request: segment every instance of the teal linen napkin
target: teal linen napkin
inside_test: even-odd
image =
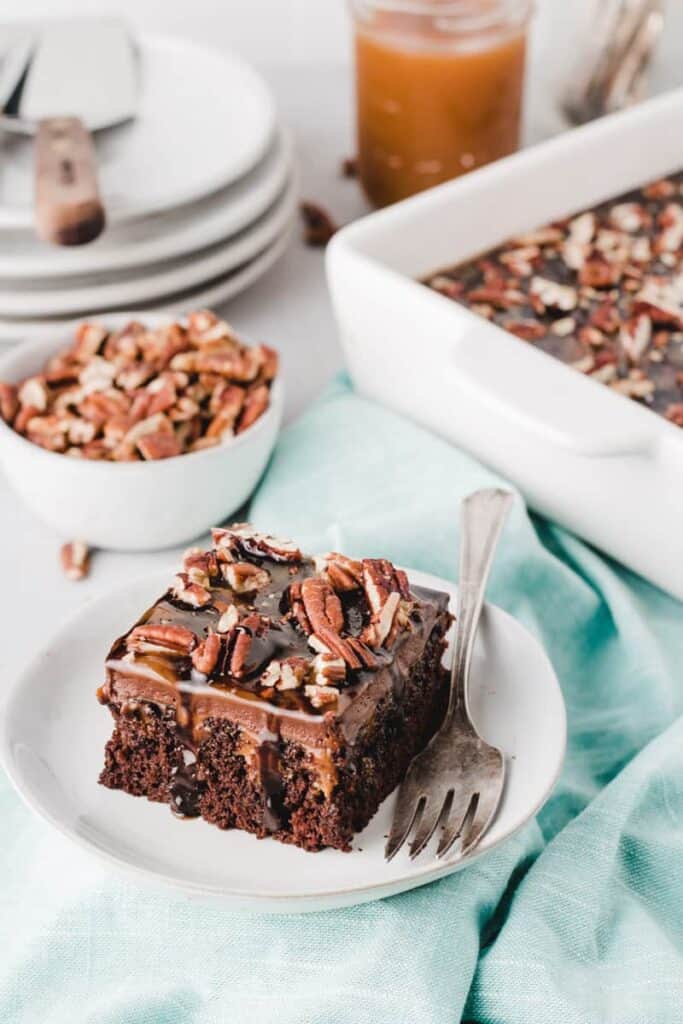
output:
[[[569,751],[560,784],[536,822],[471,868],[399,897],[342,911],[265,918],[237,912],[120,880],[25,811],[3,777],[0,781],[0,1021],[51,1024],[224,1024],[443,1024],[467,1019],[489,1024],[667,1024],[683,1022],[683,623],[682,606],[554,525],[527,513],[518,501],[506,530],[488,595],[527,625],[545,644],[561,682],[569,715]],[[256,525],[294,537],[310,550],[340,549],[359,555],[381,553],[400,563],[454,578],[458,545],[457,504],[467,493],[498,479],[474,460],[405,420],[357,397],[342,377],[310,412],[285,432],[250,512]]]

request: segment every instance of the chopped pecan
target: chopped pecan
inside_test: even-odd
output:
[[[683,427],[683,402],[669,404],[665,411],[665,415],[666,419],[680,427]]]
[[[261,359],[261,363],[257,378],[258,381],[265,383],[271,382],[277,375],[279,367],[279,357],[277,351],[264,344],[262,344],[256,347],[256,351],[259,355]]]
[[[410,595],[409,585],[405,572],[395,570],[391,563],[385,560],[367,559],[363,561],[364,586],[367,599],[372,613],[371,620],[361,634],[361,639],[372,647],[381,647],[389,636],[402,598],[406,601]]]
[[[206,637],[192,653],[192,662],[196,670],[204,675],[210,675],[216,666],[218,661],[221,650],[221,638],[215,633],[209,633]]]
[[[95,323],[84,322],[77,327],[73,344],[71,350],[71,354],[77,361],[85,363],[99,352],[100,347],[107,337],[107,331],[103,326]]]
[[[230,674],[238,678],[246,674],[247,662],[251,647],[252,639],[252,633],[246,628],[238,625],[235,629],[235,637],[230,660]]]
[[[233,425],[244,404],[245,392],[243,388],[235,384],[230,383],[221,378],[212,390],[209,402],[209,411],[215,415],[221,414]]]
[[[395,591],[390,594],[380,611],[374,615],[371,622],[362,632],[361,639],[376,648],[382,646],[392,630],[395,616],[398,610],[401,598],[399,593]]]
[[[648,314],[642,313],[632,317],[623,323],[620,333],[620,342],[631,363],[637,363],[645,353],[650,343],[652,336],[652,322]]]
[[[327,653],[334,654],[345,661],[350,668],[356,670],[362,668],[363,664],[360,658],[346,638],[342,638],[337,632],[328,625],[324,625],[315,633],[308,638],[309,645],[320,653]]]
[[[344,626],[344,616],[340,599],[327,581],[316,577],[310,577],[301,582],[301,594],[306,614],[314,632],[321,636],[326,627],[340,634]]]
[[[531,295],[537,295],[545,306],[557,309],[564,312],[569,312],[576,307],[578,299],[577,291],[574,287],[560,284],[556,282],[536,275],[531,281],[530,290]]]
[[[612,225],[619,230],[628,233],[634,233],[638,231],[648,223],[649,217],[645,208],[640,203],[632,202],[624,202],[613,205],[609,212],[609,219]]]
[[[248,562],[231,562],[222,565],[222,572],[225,579],[236,593],[242,594],[256,592],[269,584],[270,576],[267,570]]]
[[[14,430],[20,434],[25,434],[29,422],[35,417],[40,414],[40,410],[33,406],[29,405],[20,408],[16,415],[12,425]]]
[[[381,663],[372,649],[358,637],[348,636],[345,641],[359,658],[365,668],[370,669],[375,669],[379,667]]]
[[[26,425],[26,436],[33,443],[53,452],[64,452],[67,446],[67,440],[68,422],[55,415],[33,416]]]
[[[391,593],[396,592],[405,597],[409,596],[409,589],[406,575],[403,571],[397,572],[391,562],[385,559],[364,559],[362,562],[363,584],[370,609],[373,614],[377,614],[381,612]]]
[[[25,380],[20,386],[18,390],[18,398],[19,404],[23,407],[31,407],[40,412],[45,412],[48,405],[48,390],[45,381],[42,376],[34,376]]]
[[[329,705],[336,704],[339,697],[339,691],[335,688],[329,685],[322,686],[317,684],[307,684],[304,689],[305,693],[313,707],[320,708]]]
[[[659,253],[677,252],[683,244],[683,209],[678,203],[668,203],[658,218],[658,223],[661,228],[660,234],[656,237],[654,245],[655,251]]]
[[[278,562],[299,562],[302,558],[301,551],[293,542],[265,534],[257,530],[250,523],[236,523],[227,528],[216,528],[212,530],[212,540],[215,548],[222,551],[244,552],[248,555],[265,558]]]
[[[322,686],[327,686],[344,681],[346,676],[346,663],[343,659],[332,654],[320,653],[313,659],[312,668],[315,684]]]
[[[173,587],[171,589],[172,594],[177,600],[196,608],[203,607],[211,603],[211,594],[209,590],[202,586],[193,582],[186,573],[180,573],[176,577]]]
[[[279,678],[276,684],[276,689],[284,691],[299,688],[307,677],[310,668],[309,663],[306,659],[299,657],[290,657],[280,662],[280,667]]]
[[[600,289],[610,287],[619,282],[622,272],[618,265],[609,263],[606,259],[598,257],[590,257],[583,265],[579,271],[579,281],[581,285]]]
[[[60,557],[62,568],[68,580],[80,580],[84,578],[88,575],[90,567],[90,553],[87,545],[80,541],[74,541],[63,545],[60,552]]]
[[[185,553],[183,561],[183,569],[192,582],[196,583],[203,587],[208,588],[212,579],[220,576],[216,556],[212,551],[206,552],[199,548],[190,548]]]
[[[15,417],[19,407],[19,403],[17,394],[17,390],[15,386],[6,382],[0,381],[0,416],[6,423],[11,424]]]
[[[338,226],[327,211],[321,205],[309,201],[301,201],[300,206],[301,215],[304,225],[304,240],[307,245],[314,247],[324,247],[338,230]]]
[[[44,372],[22,381],[18,389],[0,383],[0,416],[23,433],[30,418],[43,414],[49,416],[67,413],[92,426],[81,431],[75,426],[66,447],[46,439],[44,425],[37,425],[36,443],[74,455],[73,449],[104,438],[106,442],[80,454],[114,461],[165,458],[214,446],[224,436],[247,430],[270,406],[270,385],[279,370],[277,352],[263,344],[251,347],[242,344],[229,326],[207,311],[190,315],[187,328],[177,323],[150,330],[137,323],[111,335],[98,324],[83,324],[77,329],[72,348],[48,359]]]
[[[326,575],[334,590],[341,592],[351,591],[362,586],[362,564],[336,552],[332,552],[323,556],[318,556],[315,560],[316,570]]]
[[[261,385],[248,392],[246,398],[242,412],[236,430],[236,434],[241,434],[250,427],[261,417],[268,407],[269,403],[269,388],[265,385]]]
[[[129,650],[140,653],[164,653],[179,656],[187,656],[193,651],[197,643],[196,634],[187,628],[177,625],[155,624],[143,624],[133,628],[127,637],[126,644]]]
[[[229,633],[239,621],[239,612],[237,608],[234,604],[229,604],[221,613],[220,617],[216,625],[216,629],[218,633]]]
[[[142,436],[137,442],[137,448],[145,460],[154,460],[163,459],[179,455],[183,452],[176,436],[159,430],[158,432],[148,433]]]
[[[290,585],[287,592],[287,600],[289,607],[288,613],[296,622],[304,634],[308,636],[312,633],[312,629],[311,624],[306,613],[302,597],[302,588],[300,582],[295,582]]]
[[[505,323],[505,329],[516,336],[523,340],[530,341],[537,340],[545,336],[546,332],[545,326],[536,321],[529,319],[522,319],[520,320],[512,320]]]

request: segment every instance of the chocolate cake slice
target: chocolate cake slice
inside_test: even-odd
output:
[[[111,649],[98,699],[109,707],[115,723],[99,781],[105,786],[166,803],[180,816],[200,816],[222,828],[237,828],[314,850],[330,847],[348,850],[354,834],[363,829],[439,725],[445,707],[447,679],[441,662],[450,619],[447,594],[411,587],[406,574],[384,559],[353,560],[335,553],[313,559],[303,556],[297,547],[241,525],[214,530],[212,550],[190,549],[172,586]]]

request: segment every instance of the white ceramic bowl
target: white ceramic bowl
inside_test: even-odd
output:
[[[152,550],[181,544],[224,520],[246,501],[262,474],[275,443],[282,417],[284,388],[279,378],[272,385],[270,407],[249,430],[213,448],[158,461],[131,463],[98,462],[71,458],[47,451],[23,438],[0,419],[0,462],[9,481],[34,514],[69,539],[80,539],[92,546],[121,550]],[[17,345],[0,357],[0,379],[13,382],[39,371],[49,356],[70,343],[72,328],[68,325],[40,341]],[[132,319],[134,314],[107,315],[106,324],[116,329]],[[154,327],[168,322],[170,318],[145,314],[144,321]]]
[[[588,207],[683,167],[680,127],[683,116],[683,88],[621,113],[606,117],[362,219],[338,232],[327,249],[328,278],[341,338],[354,382],[360,392],[407,415],[466,449],[515,483],[534,507],[683,600],[683,429],[564,365],[419,282],[425,276],[483,252],[510,237]]]

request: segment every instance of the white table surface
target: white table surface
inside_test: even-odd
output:
[[[29,514],[0,477],[0,681],[7,683],[31,655],[32,650],[81,604],[135,575],[143,575],[152,568],[177,565],[178,550],[132,555],[98,552],[94,556],[90,578],[80,583],[66,582],[59,565],[58,552],[62,540]],[[314,37],[301,38],[305,10],[311,15],[310,1],[293,3],[295,22],[284,40],[284,61],[271,64],[258,44],[257,33],[242,4],[240,49],[257,63],[274,88],[282,115],[296,135],[302,178],[302,194],[326,205],[340,222],[352,220],[367,209],[355,183],[340,178],[340,159],[353,152],[350,72],[346,44],[341,39],[339,59],[332,59],[326,50],[320,63]],[[222,311],[246,336],[269,343],[281,350],[287,394],[287,419],[294,417],[314,399],[342,363],[324,281],[323,252],[305,248],[297,234],[284,258],[259,282]],[[533,139],[559,128],[550,103],[550,90],[541,83],[538,69],[556,65],[548,46],[563,35],[545,32],[543,45],[536,47],[531,85],[530,126],[526,137]],[[229,36],[221,9],[213,0],[198,0],[198,13],[204,18],[202,36],[221,46]],[[74,1],[35,4],[32,0],[21,5],[25,14],[60,14],[84,8]],[[151,7],[160,15],[162,7],[125,1],[123,11],[149,28]],[[332,20],[333,34],[322,18],[317,23],[328,48],[332,35],[344,34],[345,22]],[[3,17],[19,13],[19,0],[8,0]],[[165,3],[171,30],[181,10]],[[263,18],[269,0],[259,0],[252,12]],[[307,47],[317,63],[302,62],[302,49]],[[338,5],[326,0],[326,10],[338,10]],[[541,0],[546,14],[551,0]],[[272,5],[273,16],[282,7]],[[554,10],[561,16],[560,4]]]

